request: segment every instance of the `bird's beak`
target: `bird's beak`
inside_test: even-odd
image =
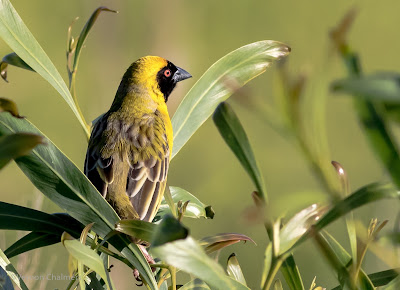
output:
[[[175,82],[179,82],[181,81],[192,77],[192,75],[183,69],[179,67],[177,67],[177,70],[174,75],[173,78]]]

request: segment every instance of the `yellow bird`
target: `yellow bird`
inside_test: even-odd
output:
[[[157,211],[164,193],[173,143],[173,134],[172,127],[166,104],[169,96],[177,83],[191,77],[189,73],[161,57],[153,56],[146,56],[135,61],[125,72],[110,109],[95,123],[91,135],[86,156],[84,172],[94,185],[115,210],[121,219],[139,219],[151,222]]]

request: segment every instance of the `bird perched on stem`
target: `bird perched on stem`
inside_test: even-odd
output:
[[[169,96],[177,83],[191,77],[189,73],[161,57],[153,56],[147,56],[139,59],[130,66],[125,73],[120,84],[111,107],[94,125],[89,142],[85,163],[85,173],[94,185],[115,210],[121,219],[139,219],[151,222],[157,211],[164,193],[173,141],[172,127],[166,104]]]

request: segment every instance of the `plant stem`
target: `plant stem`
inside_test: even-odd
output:
[[[87,138],[88,141],[90,137],[90,126],[86,121],[79,105],[76,94],[76,84],[75,86],[76,80],[76,70],[75,70],[71,72],[70,86],[69,88],[74,102],[76,106],[78,112],[80,116],[84,122],[86,126],[85,134]]]
[[[271,267],[265,282],[264,283],[262,290],[266,290],[270,288],[275,277],[279,269],[283,262],[281,258],[274,258],[271,262]]]

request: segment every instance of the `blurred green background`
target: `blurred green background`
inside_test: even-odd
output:
[[[318,87],[321,94],[328,94],[327,131],[332,158],[340,162],[348,172],[352,191],[370,182],[389,180],[382,168],[373,155],[358,124],[350,97],[329,94],[329,82],[347,76],[341,61],[335,54],[328,40],[328,33],[351,7],[355,6],[359,12],[349,36],[350,45],[359,52],[365,73],[383,70],[396,71],[400,67],[398,30],[400,2],[396,0],[386,1],[211,1],[119,1],[85,1],[13,0],[12,3],[33,34],[66,79],[65,58],[67,28],[75,17],[81,17],[73,26],[73,34],[77,35],[93,10],[100,6],[118,10],[120,14],[102,13],[92,30],[82,54],[77,79],[77,92],[80,104],[87,121],[91,121],[109,108],[122,76],[129,64],[143,55],[160,55],[191,72],[193,78],[180,84],[169,99],[169,107],[171,116],[186,93],[207,68],[222,56],[239,47],[252,42],[265,39],[279,40],[291,46],[288,68],[293,75],[308,74],[308,92]],[[254,190],[254,186],[209,119],[199,130],[170,164],[169,185],[179,186],[193,193],[206,204],[211,204],[216,212],[214,220],[185,220],[195,238],[199,238],[221,232],[238,232],[250,236],[257,244],[238,244],[223,251],[219,258],[223,265],[231,252],[236,252],[249,286],[253,289],[259,288],[264,251],[267,240],[264,227],[247,222],[243,214],[252,204],[250,193]],[[248,84],[242,94],[229,101],[233,106],[247,132],[265,178],[272,205],[276,212],[289,215],[309,204],[326,200],[326,195],[309,169],[304,157],[292,138],[284,138],[264,121],[267,117],[254,113],[242,104],[250,97],[267,107],[277,90],[276,65]],[[86,148],[86,139],[77,120],[64,101],[52,87],[37,74],[11,67],[8,73],[9,84],[0,81],[0,95],[16,102],[22,115],[27,117],[82,169]],[[1,201],[39,208],[47,212],[56,212],[61,210],[45,198],[40,206],[41,195],[13,163],[0,173]],[[50,273],[67,275],[67,253],[59,244],[42,250],[33,251],[13,260],[21,274],[44,275]],[[294,252],[307,289],[316,275],[317,284],[329,288],[337,285],[335,275],[310,241]],[[388,227],[393,227],[397,208],[391,203],[380,202],[356,211],[356,216],[366,224],[374,217],[390,220]],[[118,289],[131,289],[135,283],[131,271],[116,262],[111,274]],[[344,225],[341,220],[330,227],[331,233],[349,249]],[[374,256],[367,255],[365,271],[369,273],[389,268]],[[0,232],[0,246],[3,250],[19,236],[14,232]],[[52,280],[45,285],[46,289],[65,288],[68,282]],[[0,56],[12,51],[0,41]]]

